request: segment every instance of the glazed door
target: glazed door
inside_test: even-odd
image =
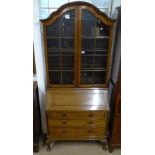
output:
[[[113,21],[97,10],[91,6],[86,6],[80,5],[83,3],[75,3],[78,5],[67,7],[63,7],[56,12],[52,14],[52,16],[42,21],[44,24],[44,40],[46,55],[46,62],[48,87],[107,87],[110,61],[111,46],[112,42],[112,37]]]
[[[73,86],[74,86],[74,81],[75,73],[74,75],[75,69],[75,61],[74,63],[75,58],[74,56],[75,48],[74,44],[75,40],[75,9],[66,12],[52,24],[46,27],[47,48],[48,66],[49,83],[52,87]]]
[[[85,87],[89,86],[91,87],[96,85],[97,86],[102,86],[106,83],[107,65],[107,60],[109,43],[109,39],[110,31],[109,27],[105,25],[102,21],[89,11],[85,9],[82,9],[81,12],[81,42],[80,61],[80,85]]]

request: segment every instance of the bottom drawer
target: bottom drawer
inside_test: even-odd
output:
[[[81,129],[69,128],[65,129],[55,128],[50,128],[49,131],[49,137],[51,137],[57,139],[57,138],[60,139],[83,139],[88,138],[103,137],[105,136],[105,132],[104,128],[85,128]]]

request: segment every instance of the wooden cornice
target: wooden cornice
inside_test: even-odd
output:
[[[78,8],[80,8],[88,10],[89,8],[94,10],[96,13],[97,14],[103,18],[104,18],[105,23],[110,26],[112,26],[115,22],[117,20],[114,20],[110,18],[104,13],[98,9],[98,8],[91,4],[86,2],[70,2],[72,3],[68,3],[63,5],[55,11],[49,15],[46,19],[42,19],[40,20],[44,25],[48,25],[52,24],[52,22],[59,18],[59,17],[67,11]]]

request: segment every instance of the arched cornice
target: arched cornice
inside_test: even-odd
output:
[[[91,4],[86,2],[70,2],[72,3],[68,3],[63,5],[54,12],[49,15],[46,19],[42,19],[40,20],[44,25],[48,25],[52,24],[52,23],[66,12],[70,10],[80,8],[95,12],[95,13],[97,17],[102,19],[103,22],[107,25],[112,26],[115,22],[116,21],[110,18],[104,13],[98,9],[98,8]]]

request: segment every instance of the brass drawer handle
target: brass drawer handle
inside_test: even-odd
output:
[[[67,133],[67,130],[62,130],[62,133],[65,134]]]
[[[93,117],[94,115],[93,114],[89,114],[89,117]]]
[[[94,131],[92,130],[88,130],[88,133],[92,133]]]
[[[106,113],[104,113],[103,117],[106,118]]]
[[[62,124],[67,124],[67,122],[65,121],[63,121]]]
[[[66,117],[66,114],[62,114],[62,117]]]
[[[88,121],[88,124],[92,124],[94,123],[90,121],[89,123]]]

